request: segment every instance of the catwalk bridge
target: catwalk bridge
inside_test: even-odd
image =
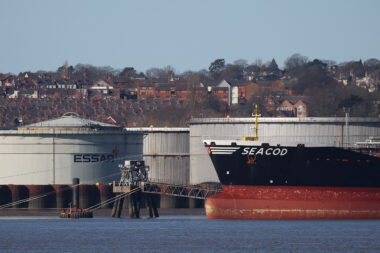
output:
[[[149,211],[149,217],[158,216],[157,208],[152,198],[152,194],[159,194],[180,197],[200,199],[206,199],[221,191],[220,185],[181,185],[171,184],[152,179],[148,179],[148,173],[149,167],[144,165],[144,161],[131,161],[127,160],[124,164],[119,166],[121,170],[121,178],[118,183],[114,182],[113,185],[113,192],[120,195],[114,203],[114,207],[111,216],[114,217],[120,217],[123,204],[125,197],[129,196],[129,216],[132,218],[139,218],[140,207],[142,202],[145,200],[146,205]]]

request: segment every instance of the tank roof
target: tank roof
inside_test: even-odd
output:
[[[97,121],[90,120],[81,118],[77,116],[73,115],[65,115],[61,117],[36,123],[23,126],[22,128],[73,128],[94,127],[118,128],[122,128],[121,127],[114,125]]]
[[[132,127],[130,128],[124,128],[124,131],[129,132],[185,132],[189,133],[190,129],[188,128],[171,127],[165,128],[167,127]]]
[[[301,118],[293,117],[286,117],[280,118],[276,117],[270,118],[272,117],[262,117],[258,118],[258,122],[265,123],[336,123],[345,122],[347,118],[343,117],[305,117]],[[255,118],[250,118],[194,118],[190,119],[189,124],[210,124],[208,123],[216,124],[221,123],[219,124],[238,123],[250,123],[255,121]],[[359,122],[368,123],[372,122],[376,123],[380,123],[380,118],[372,117],[349,117],[347,121],[352,123]]]

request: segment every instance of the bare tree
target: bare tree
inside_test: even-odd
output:
[[[238,65],[244,67],[242,68],[246,68],[248,65],[248,64],[247,60],[243,59],[237,59],[239,60],[235,60],[234,63],[233,61],[234,65]]]
[[[320,61],[328,66],[332,66],[337,65],[337,62],[333,60],[323,59],[320,60]]]
[[[285,60],[284,64],[287,71],[297,69],[307,64],[308,62],[308,58],[305,56],[299,55],[301,54],[295,53],[297,54],[294,54]]]
[[[160,78],[167,78],[171,77],[175,75],[175,69],[171,66],[169,65],[163,68],[151,68],[146,71],[146,76],[149,78],[155,78],[159,79]]]
[[[380,67],[380,60],[379,60],[375,58],[370,58],[372,59],[369,59],[364,62],[364,66],[367,67]]]
[[[243,79],[244,75],[244,67],[240,65],[238,65],[228,64],[224,69],[221,74],[221,77],[225,79],[232,79],[239,80]]]

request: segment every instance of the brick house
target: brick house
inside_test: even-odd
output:
[[[155,97],[155,86],[152,84],[142,84],[137,87],[137,97],[138,101],[149,99],[154,99]]]
[[[229,100],[230,90],[228,87],[208,87],[208,93],[211,94],[216,97],[221,101],[226,103],[229,104],[230,98]]]
[[[301,100],[297,100],[296,102],[285,99],[285,100],[281,102],[281,103],[276,109],[277,111],[284,112],[288,114],[290,114],[294,117],[307,117],[307,106],[305,102]]]
[[[306,117],[308,116],[307,111],[307,105],[301,100],[297,101],[294,105],[295,115],[298,117]]]

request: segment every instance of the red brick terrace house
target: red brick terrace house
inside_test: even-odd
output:
[[[189,94],[189,92],[186,87],[185,85],[181,85],[181,86],[176,87],[176,97],[177,101],[183,102],[184,101],[188,98]]]
[[[210,87],[209,85],[208,89],[208,93],[211,94],[216,97],[221,101],[226,103],[229,104],[229,93],[230,95],[229,88],[227,87]]]
[[[149,99],[164,101],[168,102],[169,101],[177,101],[182,102],[186,100],[189,95],[189,91],[187,89],[185,85],[163,84],[143,84],[138,86],[137,91],[137,98],[139,101]]]
[[[154,99],[156,95],[155,92],[155,85],[151,84],[142,84],[137,87],[137,100],[139,101],[149,99]]]
[[[301,100],[291,100],[286,99],[275,109],[278,111],[290,113],[294,117],[307,117],[307,106],[305,102]]]
[[[155,95],[154,99],[164,101],[168,101],[175,100],[176,98],[176,88],[174,85],[170,85],[160,84],[162,85],[157,85],[154,90],[155,91]]]

